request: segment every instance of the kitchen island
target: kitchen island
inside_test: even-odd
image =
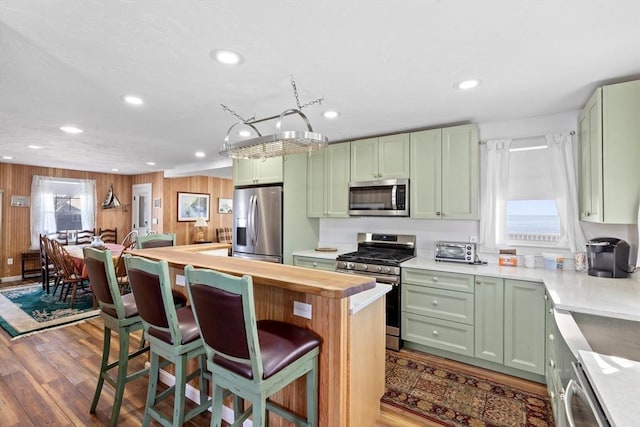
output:
[[[256,312],[257,319],[272,319],[288,322],[312,330],[321,336],[319,379],[319,422],[321,426],[361,426],[374,424],[380,414],[380,399],[384,391],[385,343],[385,327],[384,294],[388,291],[387,286],[379,285],[370,277],[360,276],[222,256],[213,256],[206,252],[220,248],[204,244],[135,250],[131,254],[157,260],[166,260],[169,264],[173,287],[179,288],[183,280],[183,267],[190,264],[197,268],[208,268],[236,276],[246,274],[253,277]],[[300,379],[274,396],[274,401],[281,403],[304,416],[305,410],[305,379]],[[311,308],[311,319],[293,315],[293,301],[309,304]],[[270,426],[284,425],[280,417],[270,415]]]

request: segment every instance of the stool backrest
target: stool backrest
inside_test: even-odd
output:
[[[133,256],[126,254],[124,258],[129,283],[146,333],[174,344],[182,342],[182,335],[180,331],[176,310],[173,299],[167,261],[152,261],[145,258]]]
[[[116,318],[121,319],[125,319],[125,311],[116,277],[112,253],[109,249],[101,250],[89,247],[83,247],[84,262],[91,285],[94,294],[100,307],[104,313]]]
[[[163,233],[161,234],[153,234],[142,236],[138,236],[136,242],[136,249],[140,249],[160,247],[171,246],[175,246],[176,242],[176,237],[175,233]]]
[[[196,269],[191,266],[185,266],[185,280],[192,308],[204,342],[208,358],[221,365],[238,363],[244,365],[246,370],[250,370],[255,381],[260,381],[263,376],[263,369],[259,343],[255,313],[252,278],[246,275],[238,277],[206,269]]]

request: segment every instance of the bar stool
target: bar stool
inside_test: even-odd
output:
[[[136,257],[126,254],[125,261],[128,278],[143,323],[145,339],[150,343],[150,374],[143,426],[147,426],[152,418],[164,426],[178,426],[209,409],[211,402],[208,397],[209,385],[211,375],[206,371],[206,356],[204,346],[191,307],[187,306],[177,309],[174,305],[167,261],[153,261],[140,257]],[[157,393],[161,357],[175,366],[175,384],[162,392]],[[186,382],[199,377],[200,400],[199,405],[185,413],[185,394]],[[174,397],[173,415],[170,419],[158,409],[155,405],[173,393]],[[198,358],[199,367],[194,372],[187,373],[188,360]]]
[[[131,294],[121,296],[114,269],[112,254],[110,250],[101,251],[86,246],[83,250],[86,268],[96,298],[101,309],[101,316],[104,322],[103,352],[98,382],[90,409],[90,413],[95,413],[100,396],[104,381],[115,388],[115,396],[109,426],[116,426],[123,397],[125,384],[147,374],[150,369],[144,368],[128,375],[128,361],[149,351],[149,346],[144,346],[145,342],[142,336],[139,349],[130,354],[129,351],[130,333],[144,329],[136,304]],[[119,355],[116,361],[109,363],[111,331],[118,333],[119,339]],[[117,377],[113,376],[108,372],[117,367]]]
[[[237,277],[205,269],[195,269],[191,266],[185,266],[185,278],[189,296],[207,354],[207,365],[212,374],[214,386],[211,426],[221,427],[221,412],[225,389],[253,403],[250,407],[234,420],[233,426],[238,426],[252,414],[254,426],[266,426],[266,409],[299,426],[317,426],[318,376],[318,357],[321,338],[311,331],[288,323],[272,320],[256,321],[254,303],[252,278],[248,276]],[[306,420],[289,410],[268,400],[270,396],[302,376],[306,376]]]

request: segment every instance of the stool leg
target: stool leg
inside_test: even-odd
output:
[[[212,412],[210,427],[222,427],[222,412],[223,396],[224,392],[223,388],[216,384],[214,379],[213,401]],[[234,412],[236,412],[235,409],[235,404],[234,407]]]
[[[185,403],[185,394],[187,370],[187,364],[188,360],[186,354],[184,354],[177,357],[175,363],[175,380],[174,399],[173,422],[173,426],[177,427],[182,426],[184,421]]]
[[[307,426],[312,427],[318,427],[318,421],[317,407],[318,403],[318,359],[316,356],[313,360],[313,368],[306,374],[307,412]]]
[[[106,372],[106,368],[108,364],[108,360],[110,349],[110,345],[111,333],[110,329],[105,326],[103,334],[104,335],[103,342],[103,351],[98,381],[93,400],[90,409],[90,413],[95,413],[96,408],[99,400],[104,381],[104,376]]]
[[[121,405],[123,400],[123,396],[127,377],[129,354],[129,332],[128,328],[125,328],[119,332],[119,341],[120,347],[119,352],[118,371],[115,390],[115,394],[110,423],[110,427],[116,427]]]
[[[200,400],[200,405],[202,405],[209,400],[209,391],[210,385],[209,380],[206,374],[206,354],[202,354],[199,358],[199,365],[200,373],[199,378]]]
[[[159,371],[159,357],[157,353],[151,351],[150,358],[150,364],[149,381],[146,404],[145,407],[145,412],[142,425],[146,427],[149,425],[151,416],[150,410],[155,404],[156,395],[158,383]]]
[[[265,427],[266,421],[266,396],[262,396],[256,399],[252,402],[253,408],[252,415],[253,413],[253,426],[258,427]]]

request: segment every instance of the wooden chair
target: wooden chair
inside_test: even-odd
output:
[[[195,269],[190,265],[185,267],[185,279],[189,296],[207,354],[207,365],[212,374],[214,388],[211,426],[221,427],[221,413],[225,388],[235,395],[251,401],[252,405],[240,416],[235,418],[233,426],[240,426],[249,415],[253,414],[253,426],[266,426],[266,410],[270,411],[299,426],[317,426],[318,378],[318,357],[321,338],[311,331],[288,323],[272,320],[256,320],[252,280],[250,276],[237,277],[206,269]],[[306,420],[285,408],[270,401],[269,397],[302,376],[306,376]]]
[[[40,260],[41,278],[43,290],[47,290],[46,291],[48,295],[50,293],[50,289],[51,279],[55,280],[55,267],[53,263],[47,254],[46,246],[49,245],[47,236],[41,233],[39,237],[40,247]]]
[[[129,294],[121,296],[113,261],[111,250],[100,250],[85,246],[83,250],[86,269],[101,312],[100,316],[104,322],[104,329],[103,350],[98,381],[89,413],[95,413],[103,385],[105,381],[115,389],[114,401],[109,422],[110,427],[116,426],[123,398],[125,384],[148,374],[150,368],[144,368],[128,374],[128,368],[129,361],[149,351],[149,346],[145,346],[145,340],[141,337],[140,347],[130,354],[130,333],[143,330],[143,325],[133,295]],[[119,342],[119,348],[118,359],[109,363],[111,332],[118,334]],[[117,369],[117,377],[111,373],[112,369]]]
[[[151,418],[166,426],[179,426],[199,414],[208,410],[211,405],[208,395],[210,376],[206,370],[206,358],[204,346],[190,306],[175,309],[167,261],[153,261],[140,257],[135,257],[128,254],[124,258],[132,291],[143,323],[145,339],[150,342],[150,376],[143,422],[143,426],[148,426]],[[175,365],[175,384],[157,395],[160,364],[160,357]],[[185,413],[185,392],[186,382],[199,377],[199,405]],[[173,418],[166,417],[156,405],[172,393],[174,394]],[[188,363],[191,359],[198,359],[198,369],[187,374]]]
[[[48,260],[53,266],[52,270],[49,274],[50,278],[53,278],[54,286],[52,293],[54,297],[59,286],[61,287],[61,291],[60,300],[65,287],[62,286],[62,280],[64,276],[64,270],[61,265],[61,263],[58,259],[59,255],[62,251],[61,244],[55,239],[45,238],[43,241]]]
[[[116,227],[112,229],[107,228],[103,229],[104,228],[99,228],[98,236],[99,235],[101,236],[101,240],[105,243],[116,243],[118,242],[117,235],[117,227]]]
[[[130,249],[134,247],[138,236],[138,231],[136,230],[132,230],[124,237],[122,242],[121,245],[124,246],[124,250]]]
[[[69,297],[69,292],[71,292],[70,307],[72,309],[79,289],[82,288],[89,292],[88,280],[80,276],[76,271],[74,262],[71,256],[66,251],[62,245],[55,241],[51,241],[53,249],[52,253],[54,258],[53,259],[57,271],[59,275],[59,283],[62,287],[60,296],[60,300],[63,301]],[[58,285],[54,286],[54,294],[56,289]]]
[[[54,233],[55,235],[54,239],[58,242],[63,245],[68,245],[69,243],[68,231],[67,230],[63,230],[61,231],[57,231]]]
[[[160,247],[171,246],[175,246],[176,242],[176,237],[175,233],[163,233],[161,234],[153,234],[142,236],[138,236],[136,242],[136,249],[140,249]]]
[[[82,230],[77,230],[76,233],[76,239],[75,244],[78,245],[83,244],[87,244],[91,243],[92,239],[95,235],[95,227],[94,229]]]

